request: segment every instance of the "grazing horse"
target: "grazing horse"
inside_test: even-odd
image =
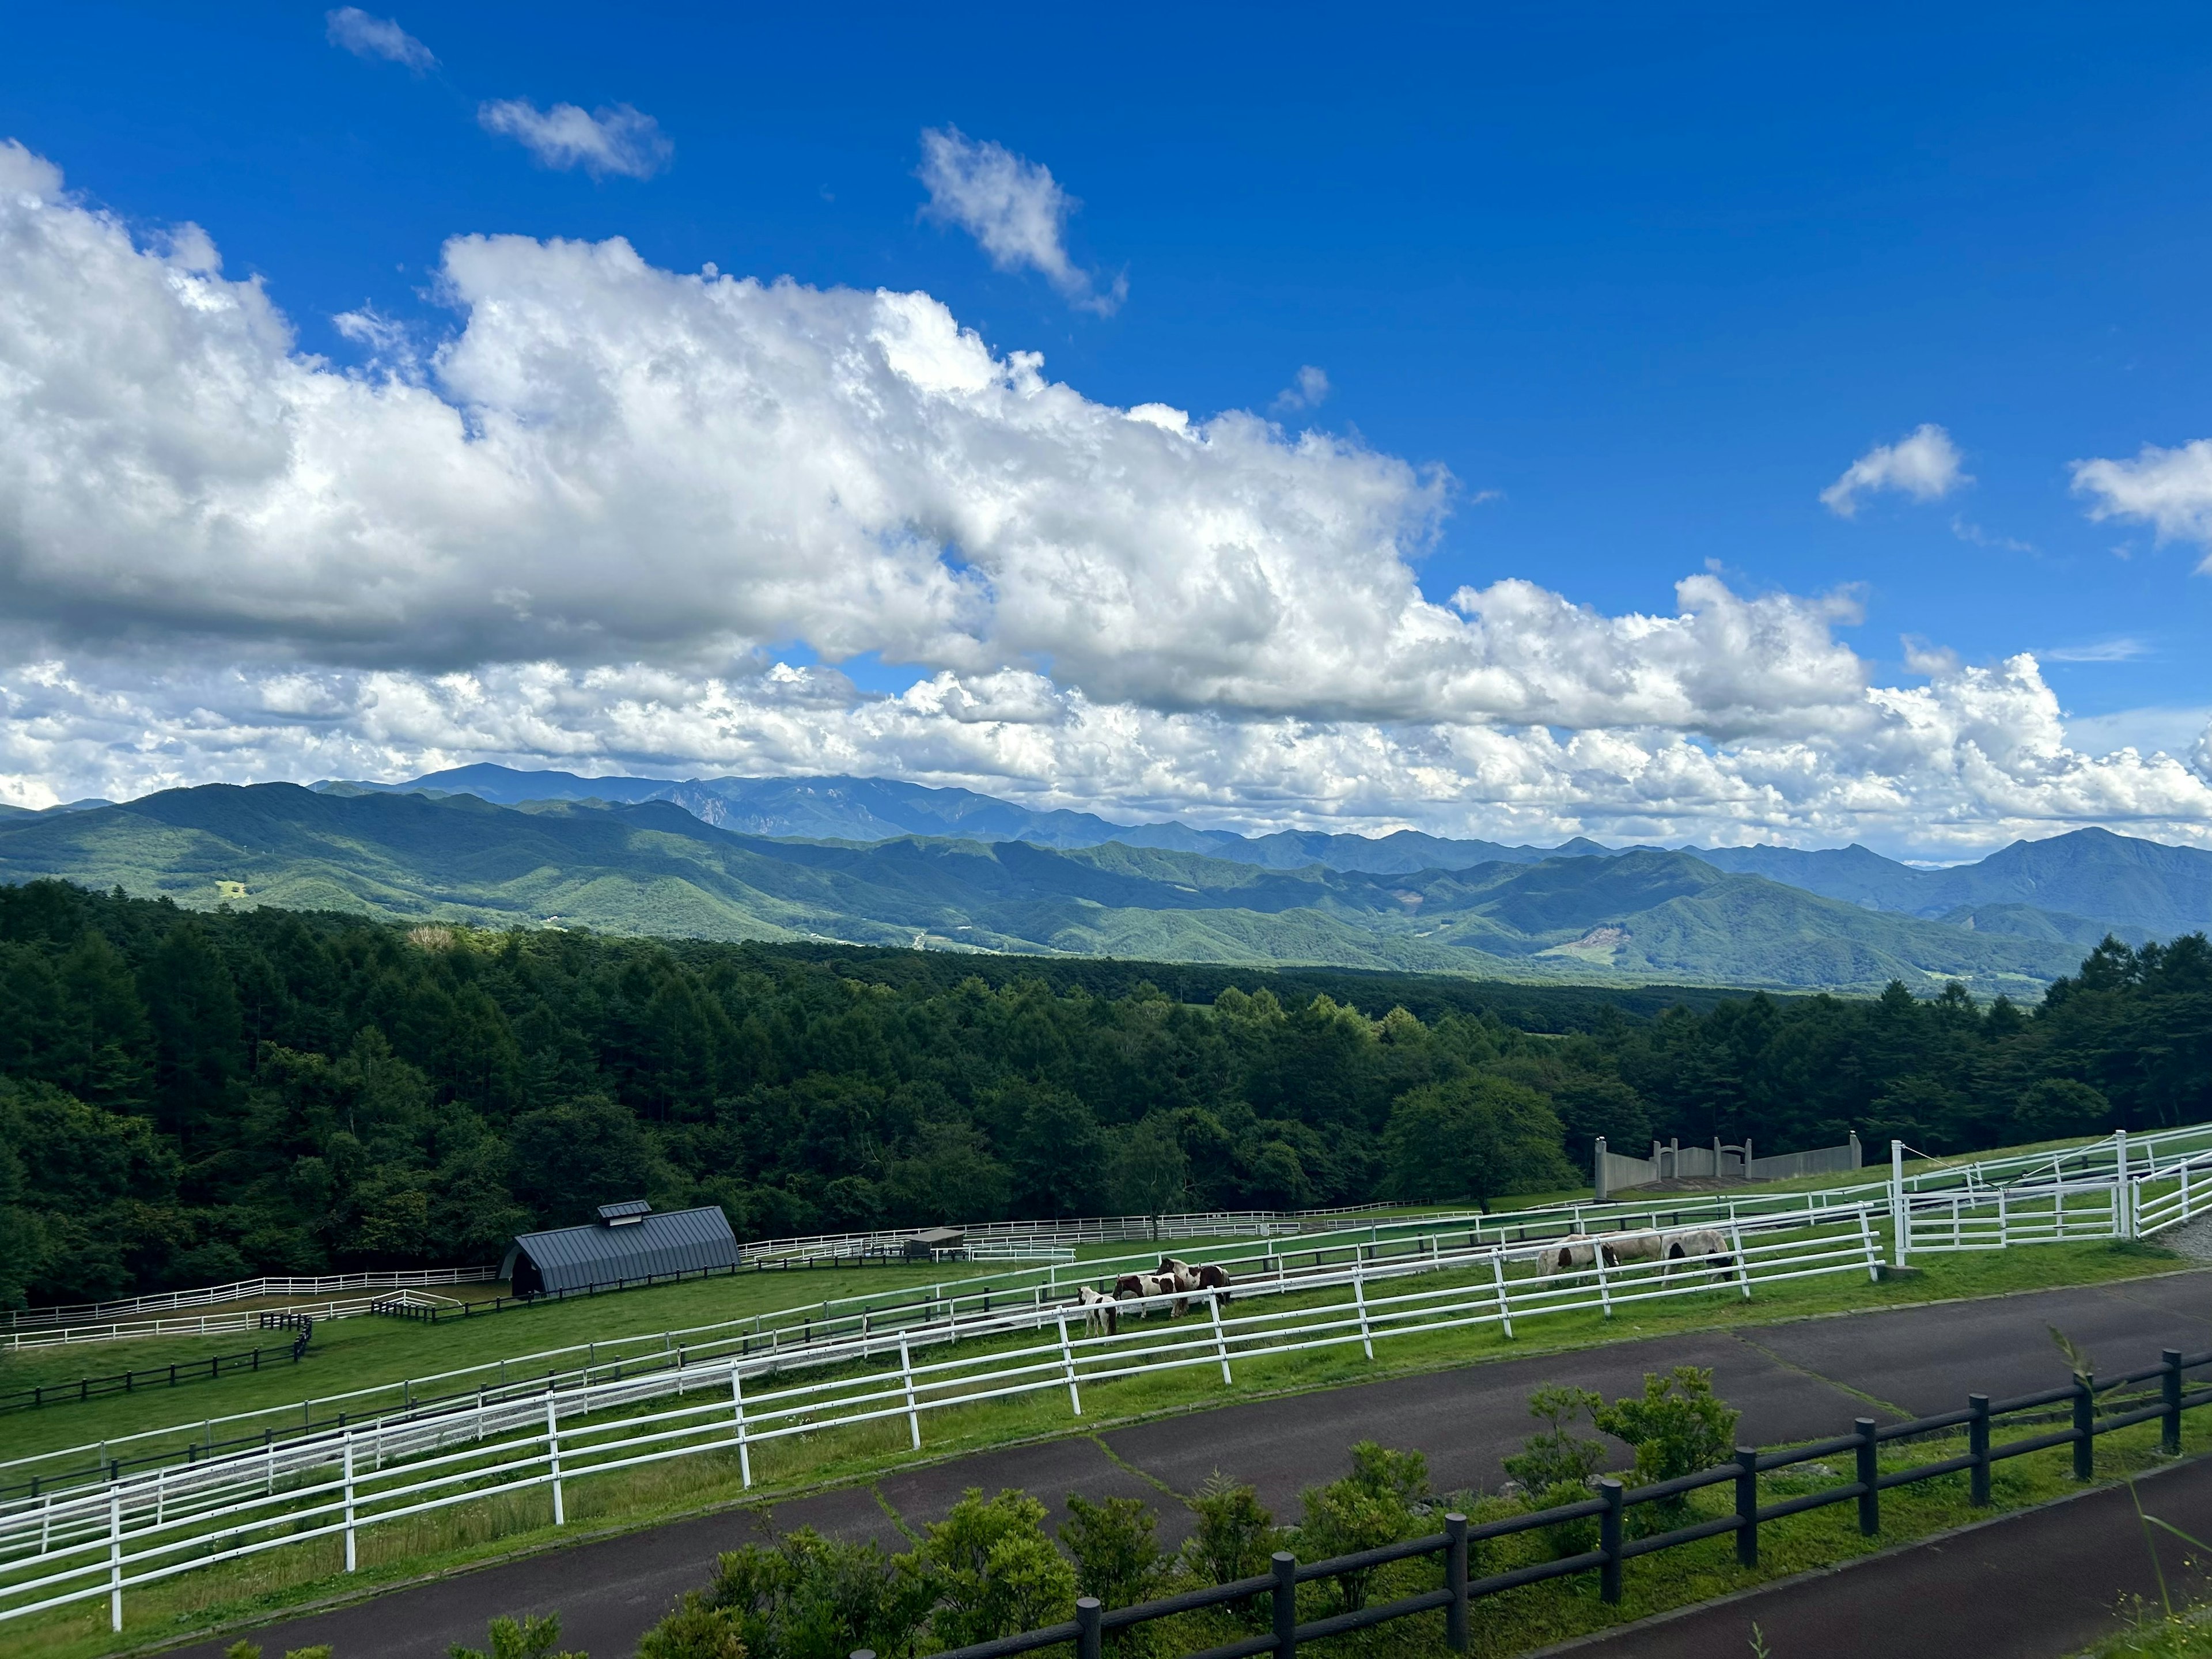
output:
[[[1114,1297],[1115,1300],[1146,1299],[1168,1295],[1176,1289],[1172,1282],[1158,1274],[1137,1273],[1121,1276],[1115,1284]]]
[[[1230,1291],[1234,1280],[1226,1268],[1215,1264],[1205,1264],[1197,1268],[1198,1287],[1218,1291],[1217,1304],[1225,1304],[1231,1300]]]
[[[1199,1271],[1177,1258],[1163,1257],[1154,1274],[1178,1295],[1171,1309],[1172,1316],[1180,1317],[1188,1311],[1188,1293],[1199,1288],[1201,1283]]]
[[[1587,1268],[1596,1264],[1601,1245],[1596,1238],[1585,1235],[1571,1235],[1547,1243],[1543,1248],[1540,1258],[1541,1269],[1546,1277]]]
[[[1118,1328],[1118,1311],[1115,1298],[1087,1285],[1079,1287],[1078,1300],[1087,1331],[1109,1336],[1116,1334]]]
[[[1638,1261],[1661,1261],[1668,1257],[1668,1240],[1666,1236],[1656,1231],[1638,1233],[1623,1233],[1608,1236],[1604,1242],[1607,1264],[1613,1267]]]
[[[1667,1241],[1666,1258],[1671,1273],[1672,1264],[1678,1261],[1702,1261],[1716,1275],[1735,1265],[1727,1237],[1720,1229],[1709,1228],[1683,1231],[1672,1235]]]

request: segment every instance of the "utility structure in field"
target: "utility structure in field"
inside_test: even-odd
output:
[[[739,1248],[722,1209],[715,1205],[657,1213],[641,1199],[599,1206],[596,1223],[516,1236],[499,1271],[518,1297],[556,1296],[702,1272],[734,1268],[739,1259]]]

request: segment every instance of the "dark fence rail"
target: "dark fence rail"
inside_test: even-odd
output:
[[[247,1353],[218,1356],[144,1368],[105,1376],[81,1378],[72,1382],[43,1385],[0,1396],[0,1412],[34,1409],[66,1401],[72,1402],[214,1378],[228,1372],[260,1370],[264,1364],[298,1363],[306,1344],[297,1341],[266,1349],[257,1347]]]
[[[1761,1525],[1831,1504],[1854,1504],[1861,1534],[1879,1534],[1882,1492],[1964,1472],[1974,1507],[1990,1505],[1990,1469],[2000,1461],[2070,1444],[2075,1478],[2094,1479],[2095,1437],[2152,1421],[2161,1423],[2161,1450],[2179,1455],[2184,1413],[2212,1403],[2212,1387],[2190,1388],[2187,1374],[2212,1364],[2212,1350],[2194,1356],[2167,1349],[2159,1364],[2100,1382],[2079,1375],[2068,1384],[1999,1401],[1972,1394],[1963,1409],[1889,1425],[1861,1417],[1849,1434],[1772,1452],[1738,1446],[1734,1461],[1668,1481],[1631,1488],[1608,1476],[1589,1499],[1471,1526],[1463,1514],[1447,1514],[1444,1531],[1353,1555],[1306,1563],[1278,1551],[1270,1574],[1123,1608],[1106,1609],[1094,1598],[1079,1598],[1071,1621],[935,1654],[931,1659],[1004,1659],[1073,1643],[1079,1659],[1101,1659],[1104,1633],[1266,1595],[1273,1611],[1269,1632],[1188,1655],[1186,1659],[1294,1659],[1299,1644],[1442,1609],[1449,1647],[1464,1651],[1472,1602],[1523,1585],[1595,1571],[1603,1601],[1618,1602],[1626,1561],[1732,1533],[1740,1565],[1758,1565]],[[1441,1587],[1385,1603],[1303,1621],[1297,1617],[1297,1585],[1418,1558],[1441,1561]],[[1472,1547],[1490,1540],[1594,1518],[1599,1524],[1598,1548],[1477,1578],[1468,1577]],[[1724,1483],[1734,1486],[1734,1511],[1637,1539],[1626,1537],[1628,1511]],[[1821,1490],[1761,1504],[1759,1475],[1844,1455],[1853,1462],[1853,1479]],[[1878,1460],[1882,1445],[1960,1430],[1967,1430],[1968,1451],[1884,1474]],[[1999,1443],[1992,1437],[2002,1419],[2030,1427],[2055,1415],[2064,1426]],[[2154,1382],[2156,1395],[2131,1401],[2124,1392]]]

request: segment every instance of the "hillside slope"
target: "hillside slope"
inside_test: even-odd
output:
[[[1976,927],[1869,910],[1660,849],[1382,874],[1307,864],[1287,869],[1118,842],[1065,850],[1022,842],[907,836],[873,842],[775,841],[715,828],[669,800],[497,806],[471,795],[316,791],[269,784],[173,790],[120,806],[0,822],[0,879],[53,876],[206,906],[231,900],[499,927],[584,927],[608,932],[721,939],[814,939],[1023,952],[1496,974],[1553,979],[1657,979],[1796,988],[1873,988],[1895,976],[1919,987],[1958,976],[1979,991],[2031,994],[2078,958],[2081,922],[2047,927],[1993,905]]]

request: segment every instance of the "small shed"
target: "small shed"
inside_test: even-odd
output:
[[[647,1200],[636,1200],[600,1206],[595,1224],[516,1236],[502,1264],[500,1276],[509,1280],[516,1296],[556,1295],[592,1287],[735,1267],[739,1260],[739,1248],[723,1211],[714,1206],[654,1213]]]
[[[927,1261],[935,1259],[937,1252],[959,1249],[964,1243],[964,1230],[949,1227],[938,1227],[921,1231],[906,1240],[903,1253],[906,1259],[912,1261]]]

